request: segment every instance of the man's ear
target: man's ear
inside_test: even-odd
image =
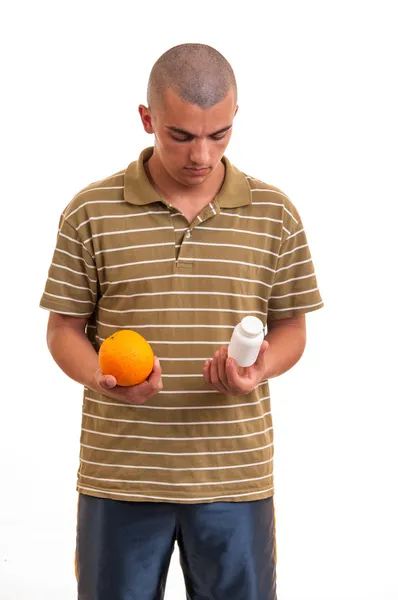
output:
[[[239,107],[240,106],[236,105],[234,116],[235,117],[238,111]]]
[[[152,121],[152,119],[151,112],[149,108],[144,106],[145,105],[139,105],[138,109],[144,129],[148,134],[153,134],[154,132]]]

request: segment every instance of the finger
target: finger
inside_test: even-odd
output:
[[[139,384],[136,384],[126,389],[125,400],[131,404],[142,404],[151,397],[157,394],[163,387],[163,383],[161,377],[161,369],[159,361],[157,357],[154,357],[154,365],[151,373],[146,380]]]
[[[269,343],[265,340],[264,340],[260,348],[258,356],[256,360],[256,362],[265,354],[269,347]]]
[[[160,390],[162,386],[156,387],[156,388],[147,381],[136,385],[129,388],[125,396],[126,401],[132,404],[142,404],[146,401],[152,396],[156,394]]]
[[[210,384],[211,383],[210,378],[210,368],[211,360],[209,359],[205,361],[203,368],[203,375],[204,381],[208,384]]]
[[[226,390],[227,386],[228,388],[228,383],[227,379],[226,370],[227,348],[223,346],[220,350],[218,362],[218,376],[220,381]]]
[[[228,392],[222,383],[219,378],[218,371],[218,367],[219,357],[220,351],[217,351],[214,356],[214,357],[211,362],[210,369],[210,377],[212,385],[219,391],[225,394]]]
[[[160,362],[157,356],[154,356],[154,362],[153,367],[152,374],[159,375],[160,377],[161,373],[161,369]]]
[[[138,395],[134,394],[126,396],[125,399],[129,404],[136,405],[140,405],[145,403],[153,394],[145,395]]]
[[[228,386],[232,391],[232,393],[236,395],[248,393],[250,386],[250,380],[243,382],[237,371],[236,363],[234,359],[228,356],[226,363],[226,374],[227,378]]]
[[[138,398],[142,396],[146,398],[150,397],[159,392],[163,387],[161,375],[161,369],[159,360],[156,356],[154,359],[154,366],[152,371],[147,380],[146,380],[140,384],[133,386],[134,396]]]
[[[154,364],[153,369],[147,380],[148,383],[153,386],[156,387],[158,386],[160,381],[161,381],[161,369],[159,360],[155,355],[154,360]]]

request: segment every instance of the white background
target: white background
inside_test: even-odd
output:
[[[308,316],[308,342],[305,356],[293,370],[271,384],[274,427],[279,600],[398,600],[397,446],[396,314],[397,142],[397,35],[392,2],[314,1],[243,2],[240,6],[221,1],[181,2],[42,2],[29,2],[9,2],[0,19],[2,68],[1,151],[2,336],[1,395],[0,599],[12,600],[69,600],[76,597],[73,564],[81,389],[58,369],[47,350],[45,336],[48,313],[38,308],[53,250],[59,216],[74,194],[87,184],[126,167],[152,139],[143,132],[136,107],[146,100],[146,83],[152,63],[168,48],[182,42],[206,42],[221,51],[234,67],[239,87],[239,110],[227,156],[241,169],[285,190],[304,220],[325,308]],[[167,600],[185,598],[176,549],[168,578]]]

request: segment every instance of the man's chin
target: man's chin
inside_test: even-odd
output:
[[[211,173],[211,168],[205,170],[199,171],[192,170],[187,168],[182,170],[182,175],[185,182],[189,182],[189,184],[194,186],[199,184],[208,179]]]

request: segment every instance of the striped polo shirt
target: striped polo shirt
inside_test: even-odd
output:
[[[207,385],[202,376],[203,363],[220,347],[228,344],[235,326],[245,315],[256,315],[266,325],[269,320],[287,318],[318,309],[323,306],[304,229],[297,210],[282,191],[242,173],[224,157],[226,172],[222,189],[191,223],[158,195],[146,176],[144,164],[154,150],[148,148],[124,170],[85,188],[74,197],[61,216],[55,251],[40,304],[43,308],[57,313],[88,318],[87,334],[97,352],[104,339],[120,329],[133,329],[146,338],[159,358],[162,370],[163,390],[142,405],[131,406],[85,388],[83,394],[80,463],[76,490],[88,495],[119,500],[188,503],[259,500],[273,495],[273,428],[268,381],[261,383],[248,395],[226,396]]]

